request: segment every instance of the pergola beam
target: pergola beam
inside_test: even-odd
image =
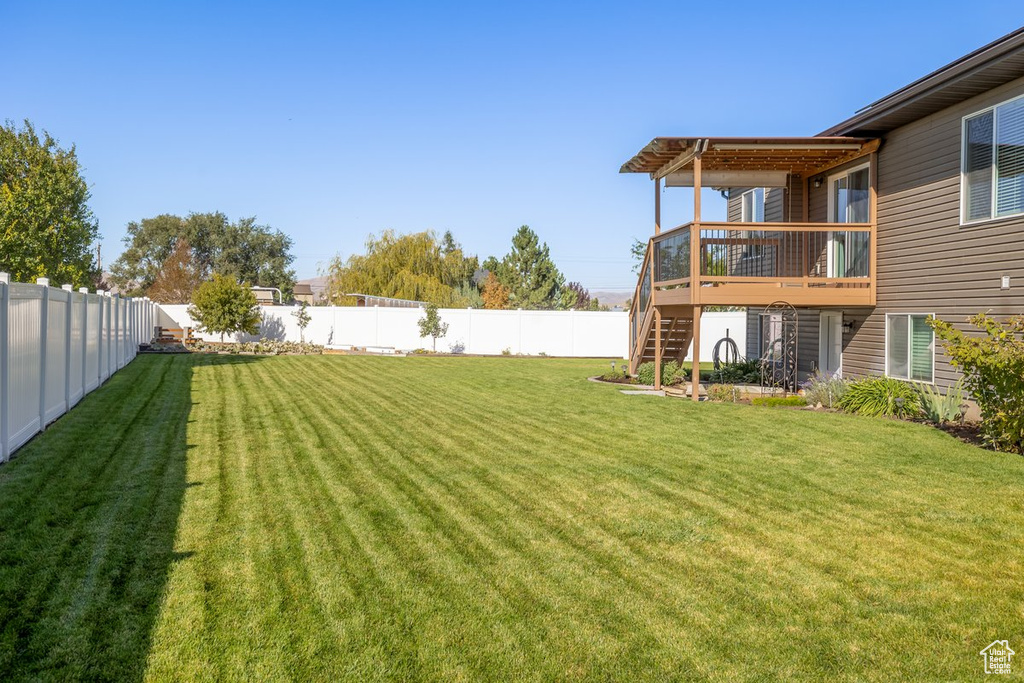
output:
[[[652,179],[658,180],[683,167],[690,163],[696,156],[701,142],[698,140],[693,148],[689,148],[664,165],[659,169],[651,174]]]

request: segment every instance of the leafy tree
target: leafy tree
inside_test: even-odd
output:
[[[497,278],[493,272],[489,272],[483,286],[482,295],[484,308],[489,309],[505,309],[509,307],[509,290]]]
[[[193,302],[188,311],[191,318],[197,322],[200,330],[221,335],[221,341],[224,342],[224,335],[240,332],[255,334],[259,331],[261,319],[260,308],[255,295],[247,284],[240,284],[232,277],[214,273],[213,278],[199,286],[194,294]]]
[[[520,227],[512,240],[512,250],[499,262],[491,258],[486,264],[493,266],[492,271],[503,285],[508,288],[510,305],[517,307],[530,309],[547,308],[557,308],[561,302],[561,290],[564,283],[564,278],[551,259],[547,243],[541,243],[536,233],[525,225]]]
[[[570,282],[562,291],[562,306],[564,309],[587,310],[596,311],[602,309],[599,300],[591,297],[589,291],[578,282]]]
[[[433,350],[436,351],[436,342],[438,338],[446,335],[449,327],[447,323],[442,322],[439,314],[438,307],[434,304],[427,304],[424,318],[420,319],[418,323],[421,338],[429,336],[432,337],[433,346]]]
[[[191,248],[187,240],[179,239],[176,248],[165,261],[152,286],[148,289],[147,296],[160,303],[175,304],[186,304],[191,302],[193,294],[203,281],[202,269],[195,261]]]
[[[634,273],[639,275],[639,272],[645,258],[648,245],[648,242],[634,239],[630,247],[630,252],[634,262],[632,269]]]
[[[291,314],[295,317],[300,331],[300,341],[304,342],[304,331],[311,320],[311,317],[308,311],[308,304],[305,302],[301,302],[298,309]]]
[[[995,449],[1019,454],[1024,452],[1024,315],[1012,316],[1003,323],[982,312],[968,321],[984,334],[980,336],[966,335],[948,322],[936,319],[928,319],[937,338],[941,340],[952,365],[963,371],[965,384],[981,411],[983,436]]]
[[[456,289],[464,282],[468,268],[460,247],[440,243],[432,231],[402,235],[386,230],[378,237],[371,235],[366,244],[366,254],[351,256],[344,261],[338,256],[331,263],[328,269],[327,293],[331,302],[338,305],[350,303],[349,293],[357,293],[422,301],[446,307],[463,307],[467,302]]]
[[[213,273],[229,275],[240,281],[254,283],[260,286],[280,288],[286,298],[290,295],[295,277],[290,265],[294,258],[291,254],[292,241],[287,235],[268,226],[257,225],[254,218],[244,218],[232,223],[223,213],[193,213],[184,218],[175,215],[165,214],[129,223],[124,241],[126,249],[111,268],[113,283],[132,296],[145,295],[156,280],[161,269],[180,239],[186,239],[191,247],[195,265],[204,279]]]
[[[22,130],[17,130],[11,121],[0,127],[0,269],[9,272],[14,281],[30,282],[39,277],[48,277],[56,284],[89,285],[97,281],[99,275],[92,253],[92,243],[99,237],[97,221],[86,203],[91,198],[74,147],[62,149],[51,135],[44,130],[41,138],[27,119]]]

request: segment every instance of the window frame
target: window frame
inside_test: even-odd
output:
[[[889,365],[890,331],[889,319],[893,317],[903,317],[908,319],[908,330],[912,328],[911,318],[916,317],[935,317],[934,313],[912,312],[890,312],[885,314],[885,339],[884,356],[885,376],[902,381],[922,384],[935,385],[936,336],[933,329],[932,333],[933,339],[931,345],[931,380],[912,379],[910,376],[913,365],[913,358],[912,335],[908,334],[907,362],[908,370],[907,377],[898,377],[891,374]]]
[[[766,223],[766,215],[768,192],[768,187],[754,187],[740,193],[740,223]],[[765,245],[750,245],[744,248],[740,255],[741,260],[751,261],[764,258],[765,252]],[[762,221],[754,221],[747,215],[746,198],[749,194],[752,198],[751,202],[755,215],[758,194],[760,190],[760,205],[762,217]],[[743,231],[747,239],[752,239],[752,233],[762,231],[748,231]]]
[[[1010,219],[1018,219],[1024,215],[1024,210],[1017,213],[1001,216],[996,216],[996,210],[998,183],[996,163],[997,148],[996,139],[998,127],[998,108],[1024,98],[1023,94],[993,104],[965,115],[961,118],[960,157],[960,191],[959,224],[963,227]],[[992,127],[993,131],[991,166],[991,191],[989,208],[990,212],[989,217],[970,220],[966,217],[967,202],[966,163],[967,121],[991,111],[993,115]]]
[[[840,178],[849,176],[857,172],[864,170],[868,170],[868,175],[869,189],[871,184],[872,178],[870,161],[858,164],[856,164],[827,176],[827,202],[828,218],[827,223],[831,225],[864,225],[861,223],[854,223],[834,221],[836,205],[836,197],[833,191],[835,181]],[[869,217],[870,215],[870,205],[869,207]]]

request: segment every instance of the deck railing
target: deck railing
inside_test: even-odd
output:
[[[871,224],[712,223],[701,223],[699,240],[700,284],[755,283],[853,288],[870,287],[871,267]]]
[[[790,300],[797,305],[873,305],[873,224],[699,222],[684,224],[653,237],[649,241],[630,311],[630,354],[634,354],[647,326],[652,302],[680,305],[699,304],[760,305],[776,300]]]

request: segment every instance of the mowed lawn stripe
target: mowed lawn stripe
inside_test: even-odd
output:
[[[607,367],[605,362],[550,359],[193,356],[170,359],[141,357],[118,375],[135,383],[127,389],[111,380],[102,410],[118,419],[119,429],[79,425],[82,456],[38,457],[32,478],[1,480],[23,509],[0,513],[0,550],[29,545],[9,542],[6,531],[57,520],[59,533],[36,554],[0,554],[13,597],[59,589],[38,619],[7,620],[22,662],[12,676],[139,678],[154,680],[285,679],[378,680],[721,679],[959,679],[978,673],[978,650],[997,638],[1013,638],[1024,605],[1021,489],[1023,459],[979,451],[924,426],[847,416],[621,396],[617,388],[584,381]],[[64,443],[56,437],[86,403],[37,440],[36,456]],[[134,587],[142,568],[152,569],[147,593]],[[71,480],[65,488],[39,481],[43,472]],[[143,549],[117,543],[123,527]],[[102,510],[70,505],[95,495]],[[87,477],[72,474],[74,463],[88,463]],[[128,625],[142,626],[142,637],[125,636]]]
[[[142,677],[151,629],[168,568],[175,559],[172,548],[173,532],[184,487],[185,446],[184,442],[190,363],[163,358],[128,365],[17,454],[0,472],[0,678],[95,678]]]

